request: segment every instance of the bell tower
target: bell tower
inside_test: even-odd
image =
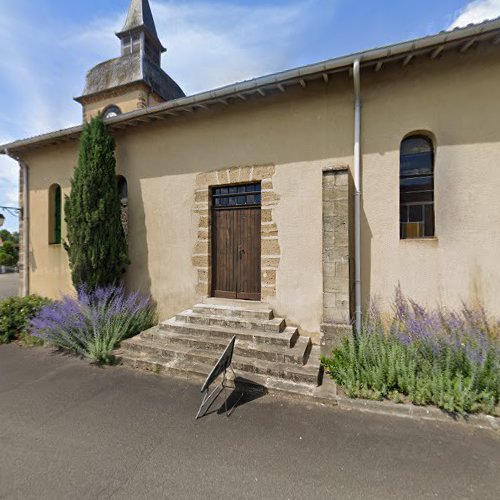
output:
[[[88,120],[97,114],[102,113],[106,119],[120,114],[150,107],[163,102],[186,96],[180,87],[161,69],[161,56],[166,51],[158,36],[153,16],[148,0],[132,0],[123,29],[116,34],[121,43],[121,56],[99,64],[90,70],[87,75],[85,88],[83,94],[74,100],[82,104],[84,120]]]
[[[116,34],[121,41],[122,56],[143,50],[142,51],[154,64],[161,65],[161,54],[166,51],[158,37],[154,20],[148,0],[132,0],[125,24],[120,32]]]

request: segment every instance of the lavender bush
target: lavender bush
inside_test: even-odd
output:
[[[113,360],[112,352],[123,339],[131,337],[153,326],[157,321],[156,308],[149,298],[143,296],[138,293],[127,294],[122,286],[101,288],[91,291],[84,287],[80,287],[78,291],[78,297],[65,296],[62,300],[54,303],[42,309],[37,316],[32,319],[30,326],[32,335],[41,339],[50,344],[69,351],[80,354],[97,363],[109,363]]]
[[[420,405],[433,404],[448,411],[462,414],[478,412],[494,413],[500,398],[500,352],[499,341],[500,323],[491,324],[483,308],[463,306],[459,312],[440,309],[429,311],[413,301],[406,298],[398,287],[394,300],[392,321],[385,321],[376,305],[372,305],[365,317],[361,335],[343,339],[341,347],[333,352],[332,357],[322,360],[334,379],[343,386],[348,396],[376,399],[390,398],[396,401],[404,399]]]

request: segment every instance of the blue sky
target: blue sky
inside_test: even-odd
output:
[[[151,0],[159,34],[168,51],[163,60],[163,68],[190,94],[237,81],[358,51],[427,35],[500,15],[500,0],[421,0],[417,2],[409,0],[358,0]],[[119,40],[113,35],[123,24],[130,0],[0,0],[2,9],[0,23],[0,143],[74,125],[81,121],[81,107],[71,99],[82,92],[86,71],[96,64],[119,54]],[[17,163],[0,156],[0,205],[17,205]],[[12,229],[17,227],[16,221],[8,217],[6,227]]]

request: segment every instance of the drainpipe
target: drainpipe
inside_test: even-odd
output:
[[[20,161],[20,165],[23,175],[23,205],[22,209],[23,225],[23,296],[29,296],[29,236],[30,232],[29,219],[29,169],[26,163]]]
[[[29,224],[29,169],[26,163],[19,158],[13,155],[6,148],[4,151],[7,156],[18,162],[22,172],[23,184],[22,186],[23,202],[21,209],[23,224],[23,272],[22,295],[27,297],[29,294],[29,233],[30,229]]]
[[[353,64],[354,93],[355,101],[354,147],[354,213],[355,253],[355,326],[357,333],[361,332],[361,268],[361,192],[360,188],[361,184],[361,93],[360,70],[360,60],[356,59]]]

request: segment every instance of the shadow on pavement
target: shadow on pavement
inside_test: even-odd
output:
[[[228,413],[230,417],[237,409],[246,404],[256,400],[266,395],[268,391],[265,387],[249,380],[240,377],[235,378],[235,388],[226,387],[222,388],[213,399],[203,416],[204,417],[214,414],[222,415]],[[217,408],[216,402],[221,402]]]

